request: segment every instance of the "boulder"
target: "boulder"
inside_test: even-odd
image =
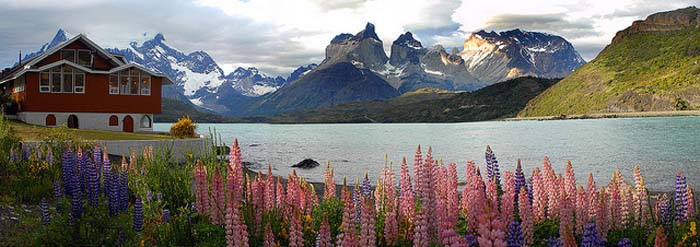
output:
[[[291,167],[304,169],[309,169],[314,168],[320,165],[317,161],[315,161],[312,159],[305,159],[300,162],[294,165]]]

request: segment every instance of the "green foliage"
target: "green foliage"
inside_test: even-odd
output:
[[[686,100],[679,98],[676,99],[675,109],[678,110],[689,110],[690,108],[690,103]]]
[[[547,220],[543,222],[535,225],[534,238],[536,245],[539,243],[540,246],[547,246],[546,243],[547,238],[552,237],[559,237],[559,222],[552,220]]]
[[[331,199],[322,201],[318,206],[313,209],[313,224],[315,229],[319,229],[323,219],[326,218],[328,221],[331,231],[331,235],[333,238],[333,242],[335,243],[336,239],[335,237],[340,233],[343,213],[343,205],[336,197]]]

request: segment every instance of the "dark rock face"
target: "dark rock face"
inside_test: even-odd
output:
[[[312,159],[304,159],[304,160],[296,164],[291,166],[291,167],[305,169],[309,169],[314,168],[320,165],[320,164]]]
[[[629,27],[617,33],[610,44],[606,48],[618,43],[625,37],[631,34],[643,32],[668,31],[675,31],[685,29],[691,27],[700,27],[700,9],[693,7],[687,7],[689,8],[680,9],[672,11],[656,13],[649,16],[644,20],[636,21]]]
[[[407,32],[404,34],[400,35],[398,39],[392,43],[391,51],[390,64],[394,66],[399,66],[407,63],[416,64],[420,64],[420,57],[425,54],[426,51],[420,42],[414,39],[412,33]]]
[[[288,84],[294,81],[295,81],[304,75],[316,68],[318,65],[314,63],[313,63],[306,66],[301,66],[294,70],[286,80]]]
[[[326,56],[324,60],[319,66],[319,68],[324,68],[340,62],[349,62],[358,68],[381,69],[388,60],[383,48],[383,44],[376,34],[374,25],[368,22],[365,29],[353,36],[345,33],[336,36],[326,48]]]

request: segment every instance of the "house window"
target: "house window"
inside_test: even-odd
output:
[[[85,82],[86,84],[85,74],[78,70],[66,65],[58,67],[56,67],[40,73],[40,92],[47,93],[45,92],[60,93],[85,93]]]
[[[145,72],[135,68],[126,69],[117,73],[110,74],[109,94],[132,95],[151,95],[151,82],[152,84],[151,76]]]
[[[151,119],[148,115],[144,115],[141,119],[141,128],[151,128]]]
[[[109,126],[118,126],[119,120],[117,116],[116,115],[112,115],[111,117],[110,115],[109,122]]]
[[[13,93],[17,93],[24,92],[25,88],[26,81],[25,76],[20,76],[16,81],[13,87],[12,86],[12,91]]]
[[[51,92],[50,91],[50,73],[48,72],[41,72],[40,75],[40,92],[45,93]]]
[[[48,126],[56,126],[56,117],[52,114],[48,114],[45,120],[45,125]]]
[[[65,50],[61,50],[60,54],[62,60],[65,60],[76,63],[76,51],[71,49],[67,49]]]
[[[109,94],[119,94],[119,75],[117,74],[112,74],[110,75],[109,88]]]
[[[91,67],[93,62],[93,58],[90,50],[78,50],[78,64],[87,67]]]
[[[130,89],[129,94],[134,95],[139,95],[139,82],[140,74],[139,70],[135,69],[132,68],[130,71]]]
[[[143,72],[141,75],[141,95],[149,95],[152,93],[150,92],[151,86],[151,77],[147,75],[143,75],[145,74]]]

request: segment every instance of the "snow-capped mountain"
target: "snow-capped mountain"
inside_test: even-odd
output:
[[[481,31],[474,33],[464,42],[464,50],[459,54],[464,60],[469,71],[480,80],[493,83],[521,76],[533,76],[549,78],[563,78],[577,68],[586,63],[570,43],[562,37],[544,33],[523,31],[519,29],[515,29],[501,33]]]
[[[41,48],[36,51],[26,54],[25,55],[22,59],[22,61],[26,61],[42,53],[67,40],[68,40],[67,36],[69,35],[62,29],[59,29],[52,40],[49,42],[44,44]]]

